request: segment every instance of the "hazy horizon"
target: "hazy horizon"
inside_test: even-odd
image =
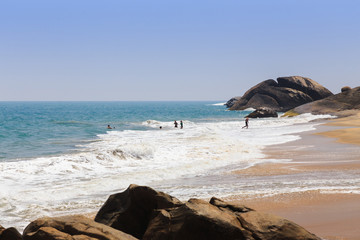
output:
[[[310,78],[337,94],[343,86],[356,87],[360,85],[360,71],[358,64],[360,53],[360,1],[350,0],[319,0],[315,1],[277,0],[267,1],[263,0],[245,1],[234,0],[222,1],[205,0],[193,1],[172,1],[158,0],[146,2],[138,0],[76,1],[63,0],[47,1],[43,0],[19,1],[4,0],[0,2],[0,101],[226,101],[233,97],[242,95],[250,88],[264,80],[287,76],[301,76]]]

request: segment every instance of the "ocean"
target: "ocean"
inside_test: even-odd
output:
[[[252,111],[230,111],[220,102],[0,102],[0,197],[1,225],[6,227],[14,226],[21,230],[32,221],[40,217],[83,213],[94,213],[100,208],[110,194],[122,191],[130,184],[146,185],[165,192],[183,200],[193,197],[206,199],[213,196],[224,197],[241,194],[252,195],[261,194],[268,195],[292,191],[303,191],[317,189],[359,191],[359,178],[341,176],[341,183],[331,180],[335,176],[302,175],[296,180],[282,176],[260,177],[247,177],[229,173],[235,170],[244,169],[265,162],[282,162],[290,159],[268,159],[263,150],[268,146],[290,142],[300,139],[300,133],[313,130],[322,121],[313,121],[327,118],[331,116],[306,114],[291,118],[280,118],[250,119],[248,129],[244,128],[244,117]],[[174,120],[185,123],[183,129],[174,127]],[[114,129],[106,129],[108,124]]]

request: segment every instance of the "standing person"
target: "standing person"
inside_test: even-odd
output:
[[[183,129],[183,121],[181,119],[180,124],[180,128]]]
[[[245,122],[245,126],[241,127],[244,128],[248,128],[249,117],[246,117]]]
[[[174,122],[174,127],[177,128],[178,126],[178,124],[176,120]]]

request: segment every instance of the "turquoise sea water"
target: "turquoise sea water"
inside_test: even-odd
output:
[[[119,131],[124,130],[149,130],[154,128],[146,127],[140,123],[150,119],[161,121],[187,120],[194,121],[207,121],[231,119],[240,119],[246,112],[235,112],[227,111],[224,105],[212,105],[217,102],[0,102],[0,161],[17,159],[22,158],[29,158],[64,153],[73,150],[77,144],[87,141],[95,140],[98,134],[107,133],[106,126],[109,124]]]

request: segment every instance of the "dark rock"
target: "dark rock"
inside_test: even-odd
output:
[[[0,226],[0,240],[22,240],[22,236],[18,231],[18,230],[13,227],[12,227],[5,229],[4,227]]]
[[[65,216],[67,217],[49,218],[50,217],[41,218],[29,224],[24,231],[23,236],[23,240],[93,240],[97,239],[106,240],[137,240],[132,236],[107,226],[103,224],[98,223],[92,220],[85,217],[79,216]]]
[[[344,92],[352,90],[351,89],[351,87],[347,86],[345,86],[341,88],[341,92]]]
[[[291,110],[292,113],[300,114],[304,113],[321,114],[331,114],[338,115],[345,111],[352,110],[360,110],[360,86],[340,93],[321,100],[302,105]]]
[[[200,239],[215,240],[219,239],[226,240],[317,240],[320,239],[303,228],[287,220],[272,215],[261,213],[242,205],[236,205],[227,203],[216,198],[212,198],[209,203],[202,200],[194,199],[190,199],[187,203],[182,203],[175,198],[147,187],[134,185],[130,185],[130,187],[122,193],[111,195],[97,215],[96,219],[117,228],[127,232],[144,240],[161,240],[166,239],[181,240],[185,239],[190,240]]]
[[[281,77],[277,78],[278,83],[279,87],[291,88],[292,89],[300,91],[311,97],[313,101],[322,99],[327,97],[333,95],[330,91],[318,83],[311,79],[298,76],[293,76],[291,77]]]
[[[334,94],[327,89],[311,79],[298,76],[294,76],[290,77],[281,77],[277,79],[277,81],[270,79],[260,83],[250,89],[240,98],[236,97],[229,100],[229,104],[225,105],[230,106],[230,110],[243,110],[249,108],[253,108],[257,109],[261,107],[266,107],[278,112],[286,111],[306,103],[325,98]]]
[[[128,189],[121,193],[111,195],[101,208],[95,217],[95,221],[99,222],[132,235],[141,239],[146,230],[153,214],[155,209],[164,209],[174,207],[182,204],[179,200],[167,194],[160,192],[158,192],[148,187],[134,185],[130,185]]]
[[[232,98],[225,103],[226,107],[229,108],[233,106],[235,102],[239,100],[241,97],[235,97],[233,98]]]
[[[243,239],[252,239],[250,237],[237,219],[237,216],[226,211],[222,211],[217,207],[202,200],[192,199],[181,206],[166,210],[160,210],[154,219],[150,222],[149,227],[142,240],[155,239],[171,239],[178,240],[183,239],[192,240],[205,239],[209,240],[214,239],[230,240]]]
[[[269,108],[263,107],[258,109],[257,109],[253,112],[246,116],[246,117],[253,118],[259,118],[274,117],[278,117],[278,116],[277,112]]]
[[[154,217],[149,224],[149,226],[142,239],[146,240],[150,239],[155,240],[166,239],[183,240],[181,239],[194,240],[202,239],[213,240],[221,239],[224,240],[317,240],[321,239],[310,233],[303,228],[285,219],[268,214],[258,212],[241,205],[232,205],[215,198],[208,203],[202,200],[195,199],[191,199],[183,205],[167,209],[162,209],[155,212]]]

